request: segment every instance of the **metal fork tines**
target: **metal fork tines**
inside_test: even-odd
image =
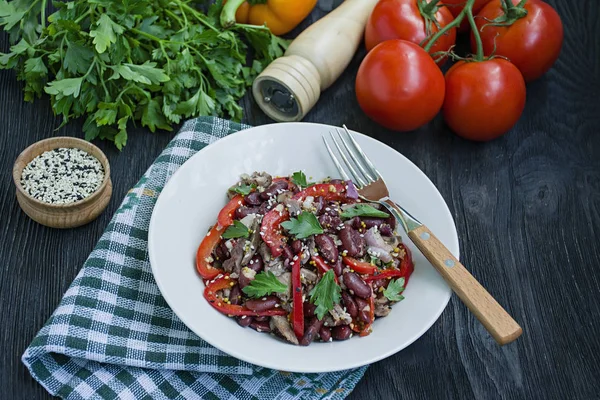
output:
[[[340,142],[332,132],[330,132],[331,139],[348,169],[352,173],[352,178],[347,174],[329,145],[327,139],[323,135],[323,140],[328,151],[337,169],[345,180],[352,180],[361,189],[379,180],[384,181],[379,172],[371,161],[366,155],[352,136],[344,124],[343,126],[345,135],[341,135],[339,128],[336,132]],[[346,152],[341,149],[340,141]],[[349,155],[353,162],[348,159],[346,153]],[[356,170],[353,164],[357,167],[360,173]]]
[[[339,128],[335,132],[329,132],[330,139],[337,151],[338,157],[324,134],[323,140],[327,150],[333,162],[344,180],[352,180],[357,187],[361,199],[367,201],[376,202],[382,205],[398,219],[407,231],[421,225],[419,221],[415,218],[403,208],[389,199],[389,191],[380,173],[345,126],[344,124],[342,132]]]

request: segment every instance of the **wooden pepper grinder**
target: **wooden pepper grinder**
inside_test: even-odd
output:
[[[345,0],[340,6],[302,32],[290,45],[283,56],[273,61],[254,81],[252,91],[255,99],[262,110],[270,117],[278,122],[300,121],[318,101],[321,92],[329,87],[341,74],[350,62],[362,40],[367,20],[378,0]]]

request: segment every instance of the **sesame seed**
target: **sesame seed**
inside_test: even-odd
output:
[[[85,151],[75,148],[58,148],[47,151],[36,157],[24,167],[21,177],[21,184],[26,192],[35,199],[52,204],[67,204],[82,200],[95,192],[100,186],[104,179],[104,169],[98,159]]]

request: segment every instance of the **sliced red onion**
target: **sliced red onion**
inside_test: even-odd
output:
[[[378,247],[376,247],[372,246],[368,248],[368,253],[378,258],[384,262],[385,263],[389,263],[387,262],[393,261],[393,259],[390,254],[390,253],[383,249]]]
[[[384,250],[389,253],[393,250],[393,247],[386,243],[383,239],[381,235],[376,226],[375,226],[365,231],[364,237],[367,243],[371,247],[376,247]]]
[[[345,181],[345,182],[347,186],[347,197],[351,199],[357,199],[359,198],[359,194],[354,184],[351,180],[350,180]]]

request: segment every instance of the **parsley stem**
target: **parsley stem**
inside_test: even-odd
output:
[[[78,24],[87,17],[91,13],[91,9],[92,8],[88,9],[80,16],[74,22]]]
[[[212,30],[218,33],[222,32],[219,30],[203,18],[203,15],[198,12],[197,10],[182,2],[178,0],[175,0],[180,6],[189,12],[201,23]]]
[[[105,100],[107,103],[110,98],[110,94],[108,90],[105,82],[102,76],[101,69],[100,71],[100,67],[97,63],[96,65],[96,69],[103,88],[105,93]]]
[[[46,24],[46,4],[47,0],[42,0],[41,13],[41,18],[42,32],[44,28],[45,30]]]
[[[188,24],[187,19],[182,9],[182,14],[185,19],[185,23],[183,23],[182,19],[177,16],[176,14],[171,11],[167,9],[164,10],[165,14],[166,14],[176,20],[180,26],[181,27],[187,27]]]

